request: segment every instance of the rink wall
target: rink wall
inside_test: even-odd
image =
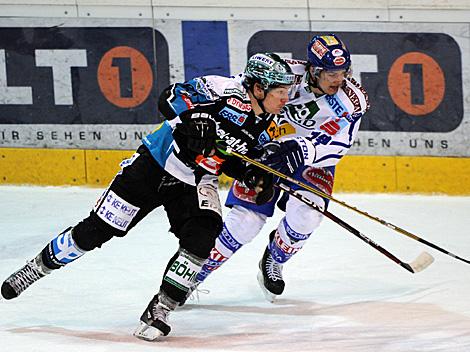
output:
[[[0,184],[106,185],[118,169],[119,161],[131,155],[139,142],[161,119],[156,108],[157,95],[168,84],[202,74],[231,75],[241,71],[248,56],[257,51],[273,51],[295,58],[305,58],[305,44],[313,34],[335,32],[343,38],[352,52],[354,75],[368,91],[372,109],[364,117],[359,135],[349,155],[338,165],[335,191],[470,194],[470,2],[466,0],[408,0],[336,1],[327,8],[312,0],[272,0],[260,2],[254,8],[251,1],[198,1],[162,0],[0,0]]]

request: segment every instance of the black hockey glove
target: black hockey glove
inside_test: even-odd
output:
[[[294,140],[289,140],[282,142],[275,141],[267,143],[262,146],[265,152],[260,161],[264,164],[284,174],[293,174],[298,168],[304,164],[304,156],[301,148],[298,142]]]
[[[216,123],[208,113],[195,112],[187,111],[184,115],[180,116],[182,121],[181,123],[177,124],[173,132],[173,136],[175,140],[180,148],[185,148],[197,155],[201,154],[205,157],[210,156],[216,146],[217,130]]]
[[[256,204],[259,205],[265,204],[267,202],[273,197],[274,193],[273,179],[273,175],[253,165],[249,165],[246,170],[243,179],[244,184],[249,188],[254,190],[257,192],[256,199]]]

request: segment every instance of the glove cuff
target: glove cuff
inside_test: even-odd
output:
[[[316,154],[316,149],[314,145],[307,139],[299,136],[288,140],[295,140],[299,145],[302,151],[304,159],[304,163],[305,165],[312,164],[315,162]]]

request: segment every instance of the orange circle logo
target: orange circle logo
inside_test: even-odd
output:
[[[445,79],[444,74],[439,64],[431,56],[418,52],[409,52],[399,57],[393,64],[388,75],[388,88],[393,101],[401,110],[411,115],[419,116],[428,114],[434,111],[440,104],[444,98],[445,90]]]
[[[149,95],[153,85],[153,77],[151,65],[141,52],[133,48],[125,46],[120,46],[107,51],[99,63],[97,76],[100,89],[103,94],[108,101],[117,106],[123,108],[133,108],[143,103]]]

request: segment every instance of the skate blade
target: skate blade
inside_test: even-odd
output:
[[[270,303],[274,303],[277,297],[278,296],[274,294],[265,288],[264,283],[264,279],[263,275],[261,271],[258,271],[257,279],[260,287],[266,300],[270,302]]]
[[[145,323],[141,321],[140,320],[140,324],[135,330],[133,335],[138,338],[147,341],[155,341],[159,340],[163,337],[165,336],[161,331],[156,328],[152,326],[150,326]]]

